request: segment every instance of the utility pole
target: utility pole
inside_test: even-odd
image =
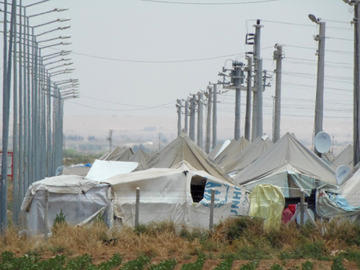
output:
[[[282,46],[277,44],[276,43],[275,48],[276,50],[274,51],[273,58],[276,62],[276,68],[275,72],[276,76],[275,95],[274,100],[275,102],[274,107],[273,136],[272,134],[273,143],[276,143],[280,138],[280,130],[281,108],[281,85],[282,65],[282,61],[283,57]]]
[[[191,140],[195,141],[195,109],[195,95],[193,95],[190,100],[190,130],[189,135]]]
[[[206,131],[206,137],[205,150],[207,154],[210,153],[211,135],[211,119],[212,101],[212,90],[211,86],[208,86],[208,92],[206,93],[207,99],[207,112]]]
[[[237,61],[233,61],[233,69],[231,73],[231,76],[232,84],[235,88],[236,93],[235,94],[235,113],[234,134],[234,139],[239,141],[240,137],[240,116],[241,110],[240,112],[241,100],[241,85],[243,81],[243,73],[242,69],[243,63]]]
[[[250,141],[251,137],[250,136],[250,129],[251,109],[251,104],[252,84],[252,59],[250,56],[246,56],[247,62],[247,66],[245,70],[246,72],[247,70],[247,85],[246,92],[247,90],[246,97],[246,106],[245,125],[245,138]]]
[[[185,125],[184,131],[188,136],[189,134],[188,122],[189,118],[189,101],[187,100],[185,100],[185,118],[184,122],[185,121],[184,125]]]
[[[177,124],[178,136],[182,135],[181,134],[181,109],[182,105],[181,104],[181,100],[177,99],[177,105],[176,103],[177,113],[178,119]]]
[[[0,231],[3,232],[7,226],[7,185],[8,163],[8,154],[9,128],[10,101],[11,87],[11,78],[12,60],[13,42],[13,38],[15,30],[16,6],[16,0],[13,0],[12,3],[10,24],[10,28],[9,45],[8,50],[3,49],[7,54],[4,55],[4,59],[6,63],[4,72],[6,76],[2,78],[5,82],[4,81],[3,98],[3,120],[2,143],[2,151],[1,184],[1,194],[0,217]],[[7,1],[5,0],[4,23],[4,48],[7,41],[6,37],[7,33],[7,18],[6,14],[7,10]]]
[[[309,19],[313,22],[319,25],[319,34],[315,36],[315,40],[318,41],[318,47],[317,54],[318,58],[317,71],[317,80],[316,97],[314,127],[314,136],[316,136],[319,132],[323,130],[323,110],[324,88],[324,72],[325,64],[324,60],[325,56],[325,22],[311,14],[308,15]],[[318,155],[321,154],[315,150]]]
[[[262,94],[263,90],[262,79],[262,68],[261,49],[260,44],[261,46],[261,29],[262,25],[260,24],[260,20],[258,19],[255,26],[255,30],[254,51],[254,58],[256,75],[255,80],[256,96],[255,94],[256,100],[256,111],[255,109],[256,114],[255,118],[256,130],[256,134],[255,138],[262,136],[263,132],[263,99]]]
[[[217,84],[215,84],[217,83],[213,84],[213,127],[212,125],[213,130],[212,135],[213,135],[212,142],[212,146],[213,150],[216,146],[217,142]]]
[[[272,138],[274,143],[275,143],[279,140],[280,136],[280,129],[281,107],[281,90],[282,60],[283,57],[282,52],[282,46],[277,44],[275,46],[275,50],[273,54],[273,58],[276,62],[276,70],[275,68],[276,80],[275,90],[274,105],[273,126],[273,131]]]
[[[113,138],[112,140],[113,131],[111,128],[109,131],[109,135],[107,139],[109,142],[109,154],[112,150],[112,146]]]
[[[197,98],[198,106],[198,120],[197,127],[198,125],[197,136],[197,143],[200,148],[203,149],[203,103],[202,99],[203,95],[202,92],[198,92],[198,100]]]

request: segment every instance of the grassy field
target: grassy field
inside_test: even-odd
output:
[[[136,270],[145,269],[158,270],[175,269],[187,270],[210,269],[224,270],[229,269],[357,269],[360,265],[360,226],[349,223],[337,221],[315,226],[308,225],[303,228],[299,228],[294,225],[284,226],[278,231],[264,232],[261,220],[243,217],[229,220],[217,226],[213,232],[205,231],[189,231],[184,228],[178,231],[172,223],[162,223],[140,226],[136,229],[126,228],[109,230],[100,220],[86,227],[72,227],[63,222],[52,227],[52,234],[46,241],[43,237],[31,238],[20,236],[14,228],[10,228],[2,238],[0,244],[0,270],[5,269],[132,269]]]

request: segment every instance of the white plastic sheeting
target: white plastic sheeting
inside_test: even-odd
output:
[[[105,217],[106,222],[111,226],[112,216],[109,185],[105,184],[99,184],[98,182],[89,180],[79,176],[63,175],[62,176],[50,177],[40,181],[34,182],[28,189],[21,207],[21,209],[25,215],[27,233],[32,235],[50,232],[56,217],[61,211],[64,215],[67,223],[73,225],[82,225],[89,222],[98,215]],[[48,218],[45,222],[45,213],[46,205],[45,198],[46,190],[48,193]]]
[[[128,162],[116,161],[98,160],[97,161],[96,159],[85,178],[96,181],[102,181],[119,174],[124,174],[129,173],[136,169],[139,163],[135,162]]]
[[[136,187],[140,187],[140,224],[146,224],[152,222],[167,221],[171,221],[178,225],[190,228],[208,228],[209,224],[210,202],[211,189],[215,189],[214,225],[229,216],[238,215],[247,215],[249,207],[247,195],[245,190],[230,183],[211,176],[203,171],[194,170],[186,164],[182,164],[179,168],[155,168],[123,175],[116,176],[105,181],[103,181],[111,186],[113,194],[113,201],[114,215],[123,224],[134,227],[135,213]],[[195,203],[191,195],[192,181],[198,181],[202,178],[206,180],[202,201]]]

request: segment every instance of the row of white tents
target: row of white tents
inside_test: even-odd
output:
[[[238,141],[233,140],[215,148],[208,156],[186,136],[181,135],[157,153],[150,155],[141,150],[135,152],[130,148],[118,147],[100,158],[105,161],[136,162],[136,171],[124,173],[102,174],[101,169],[94,173],[95,168],[91,168],[87,177],[70,175],[48,178],[34,183],[30,186],[23,203],[22,209],[27,221],[26,227],[31,234],[43,232],[50,229],[56,216],[62,211],[69,223],[79,225],[89,222],[98,216],[102,216],[111,227],[115,223],[134,226],[136,188],[140,187],[140,223],[146,223],[156,221],[170,220],[181,226],[207,228],[209,221],[209,204],[211,189],[216,190],[214,223],[233,215],[247,215],[249,207],[248,192],[260,184],[272,184],[280,188],[286,198],[299,197],[300,189],[310,196],[312,190],[318,190],[316,210],[319,216],[330,218],[336,216],[343,216],[350,209],[352,217],[360,215],[355,208],[344,209],[331,198],[341,196],[356,207],[360,200],[360,196],[355,197],[348,192],[356,190],[353,185],[360,185],[355,179],[360,177],[357,173],[340,187],[336,186],[336,180],[333,161],[321,159],[301,143],[292,134],[287,133],[274,145],[266,136],[258,138],[251,143],[242,138]],[[342,160],[347,160],[348,154],[342,153]],[[96,179],[88,176],[98,175]]]

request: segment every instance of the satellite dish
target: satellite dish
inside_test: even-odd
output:
[[[341,165],[336,168],[336,177],[337,185],[340,185],[344,183],[346,179],[349,175],[351,173],[351,169],[350,166],[346,165]]]
[[[317,133],[315,137],[315,148],[318,152],[322,154],[328,152],[330,149],[331,143],[331,139],[329,134],[325,132],[321,131],[322,132]]]

